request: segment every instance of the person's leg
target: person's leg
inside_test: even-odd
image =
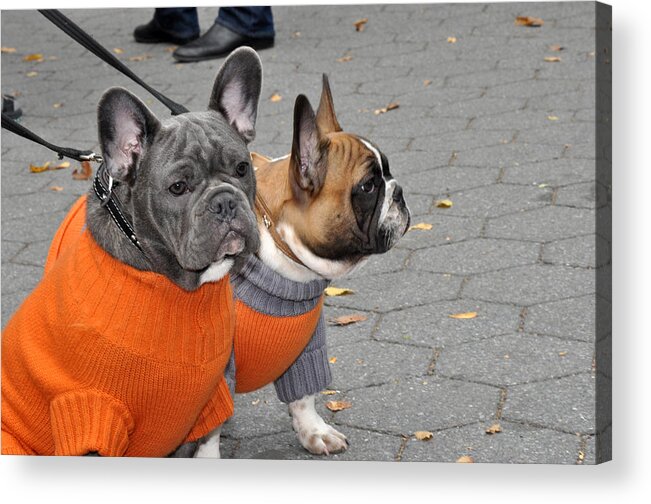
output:
[[[184,44],[197,38],[200,32],[197,11],[195,7],[186,8],[156,8],[153,19],[148,23],[137,27],[134,32],[134,37],[137,42],[148,43],[169,42],[179,44]]]
[[[246,37],[257,38],[273,38],[275,35],[272,11],[271,7],[266,6],[262,7],[221,7],[215,22],[237,33]]]
[[[173,55],[176,60],[184,62],[207,60],[224,56],[236,48],[245,45],[259,50],[273,46],[275,35],[271,7],[233,7],[231,8],[220,8],[218,16],[211,28],[198,39],[176,50]]]

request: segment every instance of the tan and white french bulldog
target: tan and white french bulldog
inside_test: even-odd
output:
[[[305,284],[341,278],[359,267],[372,255],[387,252],[407,231],[410,221],[410,213],[403,197],[402,189],[391,175],[387,158],[372,142],[357,135],[343,131],[336,118],[328,78],[324,75],[320,102],[316,115],[306,96],[298,95],[294,109],[293,140],[291,154],[276,160],[252,153],[257,185],[256,207],[261,244],[257,256],[264,264],[286,279]],[[315,410],[315,393],[288,402],[293,427],[302,445],[313,454],[329,454],[345,450],[348,445],[346,437],[324,421]],[[198,446],[195,457],[219,457],[219,428]],[[235,359],[238,363],[238,334],[236,329],[235,344]],[[236,308],[237,326],[240,322],[240,309]],[[234,286],[236,299],[239,293],[236,280]]]

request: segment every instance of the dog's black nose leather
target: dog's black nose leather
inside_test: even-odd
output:
[[[213,196],[209,204],[209,209],[219,220],[226,221],[231,221],[236,216],[237,204],[235,197],[231,192],[222,191]]]

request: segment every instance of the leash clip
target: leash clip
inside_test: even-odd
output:
[[[100,155],[93,152],[89,153],[91,154],[84,154],[80,155],[80,159],[84,161],[92,161],[100,163],[104,162],[103,161],[103,157]]]

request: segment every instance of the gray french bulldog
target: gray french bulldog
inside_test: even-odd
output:
[[[260,59],[252,48],[239,48],[226,59],[216,78],[207,111],[186,113],[161,121],[132,93],[120,88],[109,89],[98,104],[98,132],[104,161],[88,195],[84,229],[84,214],[71,211],[56,236],[64,236],[77,218],[79,233],[67,238],[67,249],[50,250],[52,265],[8,323],[2,335],[2,454],[141,456],[167,456],[187,441],[201,436],[214,414],[210,405],[220,390],[227,394],[223,373],[232,351],[232,291],[225,277],[233,265],[258,249],[259,238],[253,205],[257,186],[247,145],[253,139],[263,73]]]

